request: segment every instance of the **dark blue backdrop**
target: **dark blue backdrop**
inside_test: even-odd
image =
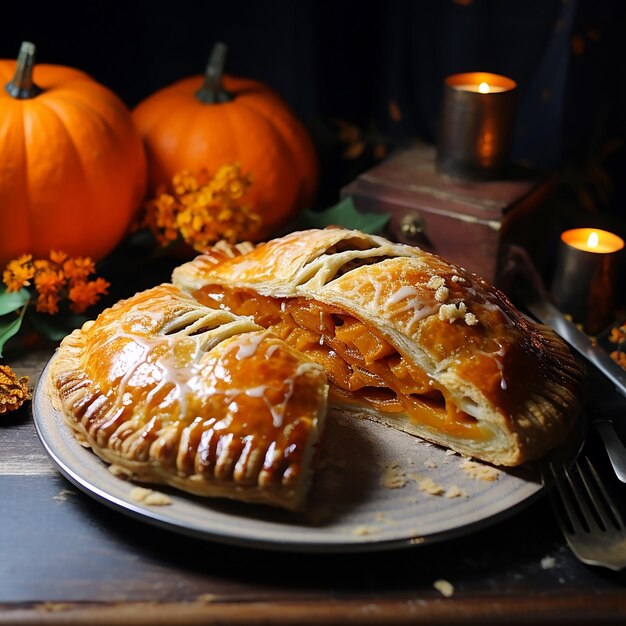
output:
[[[613,229],[623,229],[624,169],[626,3],[619,0],[397,0],[261,0],[232,3],[182,0],[167,3],[142,0],[117,2],[85,1],[13,3],[3,6],[0,43],[0,58],[15,57],[22,39],[36,43],[39,61],[77,66],[114,90],[131,107],[155,90],[185,76],[202,72],[212,44],[219,39],[230,46],[226,71],[264,81],[284,96],[313,134],[324,166],[320,204],[335,201],[340,187],[400,141],[419,139],[432,143],[435,139],[443,79],[454,72],[481,70],[502,73],[516,80],[519,86],[513,157],[519,163],[555,172],[563,183],[572,222],[611,217]]]

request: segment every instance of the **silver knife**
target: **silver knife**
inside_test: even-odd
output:
[[[626,371],[614,361],[606,351],[568,319],[551,303],[540,297],[525,298],[524,305],[529,313],[542,323],[550,327],[578,352],[612,383],[617,391],[626,399]],[[621,482],[626,483],[626,448],[615,429],[611,419],[604,415],[624,412],[624,406],[611,406],[609,395],[600,389],[602,385],[596,376],[595,386],[599,392],[595,396],[595,404],[604,404],[604,410],[593,418],[593,426],[603,442],[612,466],[616,475]]]
[[[626,397],[626,371],[611,358],[609,354],[592,339],[569,320],[553,305],[544,299],[537,297],[529,299],[523,303],[527,310],[542,323],[549,326],[588,361],[596,367],[613,383],[620,394]]]

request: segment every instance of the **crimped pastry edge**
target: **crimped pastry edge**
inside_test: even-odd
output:
[[[97,391],[88,392],[98,385],[86,376],[81,365],[81,354],[85,347],[85,333],[95,321],[90,320],[64,338],[50,361],[47,378],[43,383],[43,389],[55,410],[59,411],[81,445],[89,448],[106,463],[133,481],[148,484],[168,485],[194,495],[209,497],[223,497],[249,503],[269,505],[293,511],[301,510],[305,506],[307,494],[314,476],[313,458],[323,432],[327,411],[327,385],[322,391],[316,414],[313,418],[301,462],[302,474],[294,485],[286,487],[279,483],[260,485],[215,480],[197,473],[184,476],[174,473],[157,461],[138,461],[97,442],[98,431],[91,435],[81,421],[68,406],[85,402],[92,404],[100,397]],[[306,375],[307,369],[319,371],[321,367],[313,363],[303,363],[302,375]],[[61,377],[70,381],[67,386],[57,386]],[[110,309],[122,307],[128,298],[114,304]],[[246,319],[247,325],[255,326],[250,321]],[[288,351],[295,351],[287,346]]]

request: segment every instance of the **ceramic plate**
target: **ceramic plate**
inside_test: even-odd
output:
[[[105,504],[145,522],[199,538],[244,546],[276,550],[328,552],[372,551],[421,545],[460,536],[493,523],[527,505],[542,492],[542,484],[529,467],[522,472],[497,470],[488,466],[478,466],[488,470],[490,480],[475,477],[463,467],[463,459],[439,447],[365,419],[349,419],[329,415],[321,453],[321,459],[304,513],[296,514],[259,505],[196,497],[159,486],[154,489],[169,496],[171,504],[164,506],[148,506],[130,497],[135,485],[110,473],[106,464],[77,442],[62,416],[52,405],[39,384],[35,391],[32,405],[36,430],[46,450],[62,474],[81,490]],[[47,367],[41,377],[42,382],[47,377]]]

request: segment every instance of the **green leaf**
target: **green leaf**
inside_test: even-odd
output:
[[[38,333],[44,337],[52,341],[59,341],[75,329],[79,327],[90,318],[86,317],[88,316],[75,314],[67,312],[62,312],[54,315],[50,315],[45,313],[34,313],[29,316],[29,321]]]
[[[6,342],[18,332],[21,326],[27,306],[25,304],[17,317],[12,316],[7,320],[0,320],[0,357],[2,357],[2,351]]]
[[[0,316],[5,315],[8,313],[15,311],[22,307],[28,302],[30,295],[28,291],[23,288],[14,292],[8,292],[3,285],[0,289]]]
[[[307,210],[300,214],[296,223],[296,229],[301,230],[315,228],[323,228],[327,226],[340,226],[361,231],[370,234],[382,234],[390,218],[389,214],[360,212],[356,207],[351,197],[347,197],[335,205],[323,211],[316,212]]]

